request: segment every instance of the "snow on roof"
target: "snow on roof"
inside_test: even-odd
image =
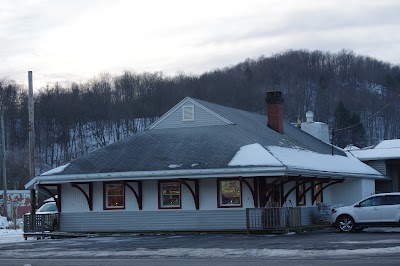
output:
[[[343,156],[326,154],[321,154],[306,150],[273,146],[268,146],[267,149],[279,160],[285,165],[287,166],[289,171],[306,170],[337,173],[348,174],[363,174],[384,177],[379,172],[362,162],[347,152],[346,153],[347,157]]]
[[[239,150],[228,164],[228,166],[247,166],[251,165],[256,166],[254,165],[275,166],[282,166],[282,163],[278,161],[275,157],[258,143],[247,145],[240,148]]]
[[[375,149],[379,148],[380,149],[387,149],[396,148],[400,148],[400,139],[394,139],[390,140],[385,140],[380,142],[380,143],[375,146]]]
[[[346,151],[355,150],[359,150],[360,148],[352,144],[347,145],[344,149]]]
[[[400,158],[400,139],[395,139],[391,140],[384,140],[374,147],[356,150],[351,150],[350,152],[355,156],[361,160],[364,161],[372,160],[376,160],[395,159]]]
[[[167,167],[172,168],[178,168],[182,166],[182,164],[171,164]]]
[[[56,168],[50,170],[41,174],[41,176],[43,176],[55,174],[60,173],[67,167],[68,167],[69,163],[66,164],[61,166],[60,166]]]

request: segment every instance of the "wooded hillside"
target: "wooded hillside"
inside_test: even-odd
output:
[[[342,147],[351,143],[362,147],[375,144],[381,139],[400,138],[400,97],[394,98],[400,94],[400,66],[383,62],[370,57],[357,55],[350,51],[342,51],[338,53],[315,51],[296,50],[283,52],[272,56],[249,59],[237,65],[210,71],[198,76],[183,73],[172,77],[158,73],[136,73],[127,71],[117,76],[102,74],[83,84],[72,83],[70,87],[63,87],[57,84],[51,87],[43,88],[35,96],[35,119],[37,174],[62,164],[95,149],[126,137],[144,129],[158,117],[185,97],[189,96],[257,113],[265,113],[265,90],[280,90],[284,92],[284,112],[286,120],[291,122],[304,121],[306,111],[314,111],[315,121],[325,122],[335,129],[340,129],[360,123],[357,127],[335,131],[335,144]],[[27,92],[14,82],[0,78],[0,102],[4,109],[7,155],[8,189],[20,189],[28,180],[28,125]],[[382,111],[377,112],[386,105]]]

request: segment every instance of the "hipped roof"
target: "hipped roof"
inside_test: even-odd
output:
[[[268,127],[266,116],[187,97],[159,119],[167,119],[169,114],[185,103],[190,102],[229,122],[222,125],[218,125],[176,128],[166,128],[158,129],[154,126],[125,139],[94,151],[78,158],[61,167],[36,177],[26,185],[27,189],[37,183],[52,184],[68,182],[101,181],[123,179],[157,179],[179,177],[192,178],[226,176],[262,176],[297,175],[335,177],[357,177],[384,178],[381,174],[363,163],[350,157],[342,150],[319,140],[288,123],[284,121],[284,134],[279,133]],[[278,160],[281,164],[251,165],[228,165],[241,148],[252,144],[258,144],[264,148]],[[302,152],[300,159],[290,160],[296,158]]]

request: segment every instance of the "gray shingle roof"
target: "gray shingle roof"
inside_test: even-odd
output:
[[[210,169],[227,168],[228,164],[239,149],[245,145],[256,143],[266,146],[294,147],[322,154],[331,154],[331,146],[315,138],[286,122],[284,126],[284,134],[278,133],[268,127],[265,116],[215,104],[200,100],[193,99],[197,102],[236,124],[233,125],[225,125],[182,128],[154,129],[140,132],[135,135],[92,152],[70,162],[67,168],[58,175],[141,171],[172,170],[173,165],[181,165],[178,169]],[[345,156],[344,151],[334,148],[335,154]]]

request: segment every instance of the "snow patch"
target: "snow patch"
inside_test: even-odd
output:
[[[7,222],[7,218],[2,216],[0,216],[0,228],[7,228],[13,224],[12,222],[8,221]]]
[[[61,173],[63,171],[64,171],[65,168],[69,166],[69,163],[66,164],[61,166],[60,166],[56,168],[50,170],[46,172],[41,174],[41,176],[51,175]]]
[[[12,243],[21,242],[25,241],[23,235],[23,230],[21,229],[13,230],[15,229],[0,229],[0,244],[7,243]],[[4,218],[6,217],[1,217]]]
[[[172,168],[178,168],[182,166],[182,164],[171,164],[167,167]]]
[[[228,164],[228,166],[248,166],[252,165],[275,166],[282,166],[282,163],[277,160],[274,156],[258,143],[247,145],[240,148],[239,150]]]
[[[326,154],[321,154],[306,150],[297,149],[274,146],[267,146],[268,150],[279,160],[290,169],[294,170],[299,169],[327,172],[342,173],[364,174],[382,176],[379,172],[365,164],[356,158],[350,153],[346,152],[347,156],[343,156]]]
[[[195,164],[191,164],[191,167],[194,167],[200,165],[197,163],[193,163]]]

